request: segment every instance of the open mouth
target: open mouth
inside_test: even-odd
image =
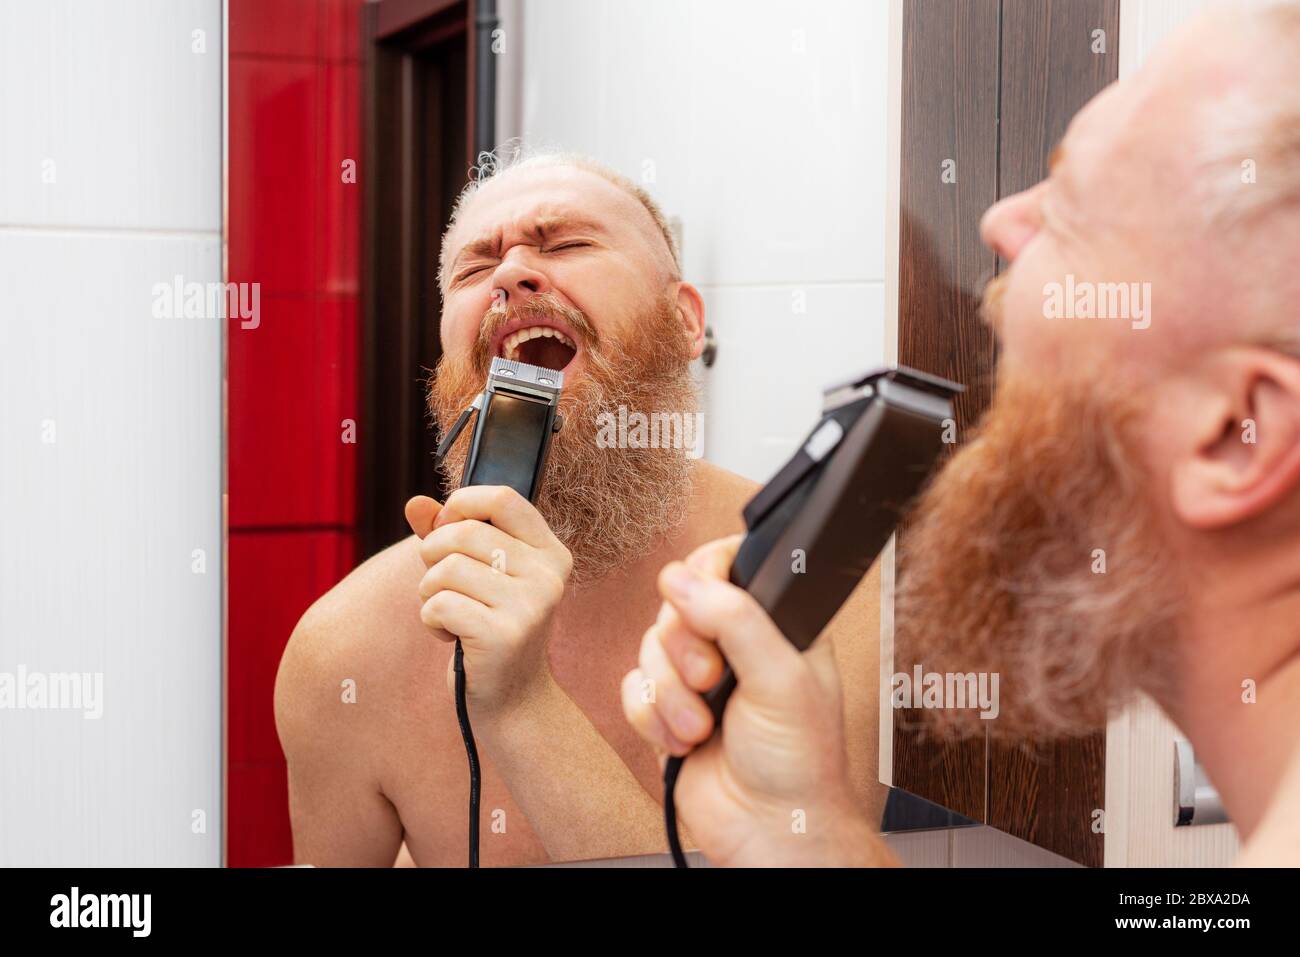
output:
[[[498,350],[499,357],[561,371],[576,357],[577,348],[572,338],[560,330],[549,326],[536,325],[515,330],[501,340]]]

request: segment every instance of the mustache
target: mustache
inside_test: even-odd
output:
[[[559,320],[574,332],[579,343],[588,351],[598,351],[601,339],[594,326],[584,313],[566,305],[552,293],[537,293],[521,303],[502,306],[494,304],[483,316],[473,352],[476,365],[485,370],[490,363],[492,344],[498,332],[509,323],[518,320]]]
[[[1003,306],[1003,299],[1006,291],[1009,273],[1005,272],[995,276],[986,283],[982,294],[978,312],[983,322],[987,325],[996,333],[1000,331]]]

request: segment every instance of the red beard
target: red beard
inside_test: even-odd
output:
[[[694,413],[697,403],[689,371],[689,343],[677,317],[675,300],[665,298],[648,306],[644,315],[631,324],[635,336],[626,342],[600,336],[584,314],[565,306],[550,294],[534,296],[521,306],[488,312],[470,355],[443,355],[431,379],[428,402],[441,435],[483,388],[492,357],[490,348],[496,331],[515,318],[560,319],[578,336],[584,367],[572,381],[566,381],[559,407],[565,426],[554,436],[537,508],[573,556],[572,583],[580,585],[593,581],[645,555],[682,523],[690,493],[691,464],[684,450],[670,448],[606,448],[597,443],[598,416],[605,412],[617,416],[620,405],[628,410]],[[458,488],[468,445],[462,437],[448,453],[440,467],[448,488]]]
[[[902,536],[895,610],[896,671],[905,671],[919,663],[927,671],[1000,673],[1001,699],[999,718],[981,721],[976,710],[927,710],[925,718],[942,731],[1040,738],[1085,733],[1103,726],[1110,708],[1124,703],[1138,687],[1150,691],[1168,686],[1173,623],[1183,601],[1147,495],[1149,480],[1131,440],[1131,424],[1138,410],[1135,402],[1108,401],[1105,382],[1039,385],[1022,375],[1001,380],[976,438],[953,457],[921,499],[914,524]]]

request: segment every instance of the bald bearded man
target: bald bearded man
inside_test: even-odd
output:
[[[985,313],[1001,344],[996,391],[976,437],[951,459],[923,498],[901,553],[895,635],[929,672],[1000,674],[1000,714],[987,722],[973,709],[926,710],[940,728],[1034,739],[1088,732],[1140,690],[1150,694],[1188,736],[1244,841],[1243,863],[1300,864],[1300,276],[1300,2],[1292,1],[1210,9],[1177,33],[1135,76],[1103,91],[1074,118],[1043,182],[990,208],[981,223],[985,243],[1012,264],[986,294]],[[660,582],[665,607],[643,641],[652,648],[624,686],[627,717],[662,754],[679,754],[708,737],[632,693],[646,673],[660,688],[699,691],[684,660],[726,653],[740,680],[723,718],[726,732],[684,763],[678,786],[678,813],[714,863],[879,864],[892,860],[867,819],[849,813],[833,698],[834,670],[823,655],[794,655],[761,609],[724,579],[737,542],[726,539],[666,568]],[[807,838],[791,839],[787,820],[796,805],[808,814]],[[1093,308],[1061,311],[1060,295],[1094,293]]]
[[[587,158],[552,153],[490,167],[459,198],[442,244],[442,355],[430,389],[430,409],[443,432],[482,388],[492,357],[503,356],[564,370],[563,428],[553,442],[544,489],[535,506],[507,488],[458,489],[443,504],[418,496],[406,508],[414,533],[364,563],[307,610],[288,643],[276,684],[276,722],[287,760],[296,861],[321,865],[389,865],[399,853],[419,865],[461,865],[467,858],[468,771],[454,706],[451,661],[455,635],[463,639],[469,711],[482,762],[482,864],[509,865],[663,852],[661,781],[653,753],[621,718],[619,679],[637,662],[641,635],[659,607],[654,578],[663,565],[711,539],[743,528],[739,512],[757,485],[672,446],[612,448],[597,435],[604,414],[663,412],[688,422],[696,407],[688,365],[703,348],[704,306],[697,288],[681,279],[677,248],[661,211],[643,189]],[[842,672],[856,678],[842,708],[855,809],[877,821],[884,801],[877,771],[878,578],[872,575],[824,635]],[[462,438],[443,465],[449,488],[456,488],[466,454]],[[340,682],[355,680],[355,704],[340,701]],[[681,701],[683,723],[701,719],[690,700]],[[716,680],[721,671],[706,659],[698,678]]]

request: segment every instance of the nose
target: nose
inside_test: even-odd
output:
[[[551,291],[551,286],[545,274],[533,266],[529,259],[530,251],[525,247],[517,247],[508,253],[494,271],[492,279],[492,298],[500,304],[522,305],[533,296]]]
[[[985,212],[980,224],[981,239],[990,249],[1009,262],[1013,262],[1025,246],[1037,233],[1041,225],[1040,205],[1042,192],[1046,184],[1040,183],[1030,189],[1010,196],[996,203]]]

